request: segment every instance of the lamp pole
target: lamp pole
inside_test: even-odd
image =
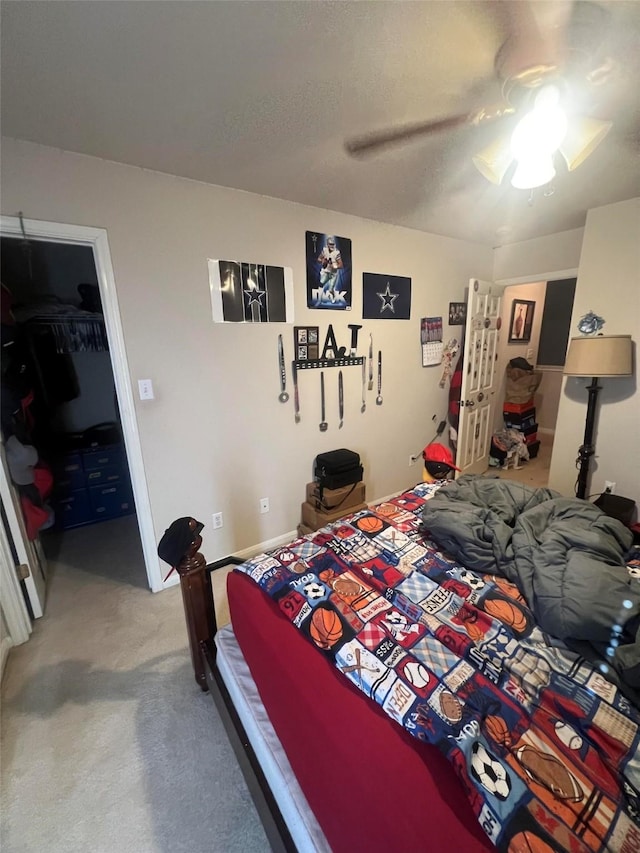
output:
[[[579,473],[577,482],[576,493],[577,498],[585,499],[587,494],[587,486],[590,458],[594,455],[595,451],[593,441],[595,422],[597,397],[602,387],[597,384],[597,378],[593,377],[591,383],[587,386],[588,394],[588,402],[583,443],[578,452],[579,468]]]

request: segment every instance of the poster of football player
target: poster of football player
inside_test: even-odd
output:
[[[291,269],[247,262],[208,259],[208,264],[213,320],[219,322],[261,323],[270,322],[293,322],[293,277]]]
[[[306,236],[307,298],[308,308],[343,310],[350,310],[352,302],[351,263],[351,240],[347,238],[307,231]]]

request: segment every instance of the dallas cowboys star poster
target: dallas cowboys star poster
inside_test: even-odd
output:
[[[292,269],[267,265],[244,262],[208,259],[209,277],[213,318],[214,322],[259,323],[272,322],[282,322],[293,323],[293,276]]]
[[[406,320],[410,319],[411,305],[411,279],[407,277],[394,276],[372,273],[363,273],[363,319],[375,319]]]

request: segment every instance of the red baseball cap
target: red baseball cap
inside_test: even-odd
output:
[[[423,450],[422,455],[425,462],[434,462],[444,464],[457,471],[461,470],[456,466],[452,452],[449,448],[439,443],[434,442],[427,445]]]

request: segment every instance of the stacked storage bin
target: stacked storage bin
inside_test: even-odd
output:
[[[538,424],[536,421],[536,411],[533,397],[524,403],[503,402],[503,416],[505,424],[505,428],[517,430],[523,433],[529,454],[530,458],[535,458],[538,453],[540,442],[537,437]]]
[[[64,455],[54,465],[54,505],[57,525],[64,529],[71,528],[133,513],[135,509],[125,452],[121,444],[98,447],[82,448]]]

